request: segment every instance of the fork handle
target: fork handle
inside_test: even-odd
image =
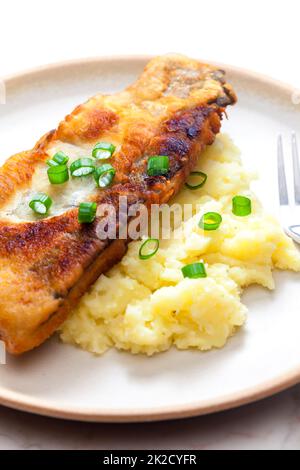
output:
[[[286,231],[289,236],[296,242],[300,244],[300,225],[292,225],[288,227],[287,227]]]

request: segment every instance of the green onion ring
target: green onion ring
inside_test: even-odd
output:
[[[99,167],[95,169],[94,177],[99,188],[105,188],[109,186],[112,182],[116,173],[116,171],[112,165],[108,164],[104,164]]]
[[[252,211],[252,205],[251,201],[252,200],[247,197],[238,195],[232,199],[232,211],[234,215],[239,216],[248,216]]]
[[[55,166],[50,166],[47,171],[48,177],[49,180],[51,184],[60,184],[64,183],[69,180],[69,176],[68,167],[65,165],[59,165]]]
[[[49,165],[47,166],[59,166],[59,164],[55,161],[52,159],[50,159],[45,162]]]
[[[148,239],[144,241],[140,247],[139,252],[139,258],[142,260],[147,260],[152,257],[156,254],[159,248],[159,239],[149,238]],[[148,254],[147,251],[147,245],[149,245],[149,244],[154,244],[154,248]],[[146,252],[145,254],[145,250],[146,248]],[[149,246],[148,246],[148,250],[149,248]]]
[[[206,231],[212,231],[217,230],[220,226],[222,222],[222,217],[219,213],[215,212],[206,212],[202,217],[199,223],[199,227]]]
[[[60,151],[56,153],[52,158],[53,161],[60,165],[65,164],[69,161],[69,158],[64,152]]]
[[[81,223],[92,223],[95,219],[96,218],[97,204],[96,202],[84,202],[79,205],[78,216],[78,222]]]
[[[153,156],[148,159],[147,168],[147,174],[150,176],[155,176],[164,175],[168,173],[169,169],[169,158],[168,156],[160,155],[156,155],[158,156]]]
[[[29,207],[36,213],[41,215],[45,215],[47,213],[50,208],[52,204],[52,200],[47,194],[43,193],[37,193],[31,200],[29,203]]]
[[[94,160],[90,158],[85,158],[85,157],[74,161],[70,166],[70,171],[72,176],[75,177],[79,177],[86,176],[94,172],[95,170]]]
[[[92,151],[92,156],[98,159],[103,160],[110,158],[113,154],[116,148],[112,143],[104,142],[100,142],[95,145],[95,146]]]
[[[185,185],[188,188],[192,190],[195,190],[200,188],[203,187],[206,182],[207,178],[207,174],[200,171],[194,171],[190,173],[190,177],[196,176],[200,176],[202,179],[200,183],[193,185],[190,183],[186,182]]]
[[[206,269],[205,268],[204,263],[200,262],[189,264],[188,264],[181,269],[184,277],[187,278],[194,279],[199,278],[203,278],[207,277]]]

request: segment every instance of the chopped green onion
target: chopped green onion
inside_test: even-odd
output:
[[[31,200],[29,203],[29,207],[36,213],[38,214],[45,215],[48,211],[52,204],[52,200],[47,194],[43,193],[37,193]]]
[[[145,241],[144,241],[140,247],[139,252],[139,258],[142,260],[146,260],[150,258],[156,254],[159,248],[159,240],[157,239],[150,238]]]
[[[95,172],[94,177],[98,186],[101,188],[105,188],[109,186],[112,182],[114,178],[116,171],[112,165],[108,164],[104,164],[97,168],[96,168]]]
[[[169,169],[169,157],[167,156],[160,155],[156,156],[151,156],[148,160],[147,172],[149,176],[153,176],[164,175],[168,173]]]
[[[107,142],[100,142],[95,145],[95,146],[92,152],[92,156],[98,159],[102,160],[110,158],[113,154],[115,150],[116,146],[112,144]]]
[[[193,184],[192,183],[187,181],[185,184],[186,187],[192,190],[195,190],[200,188],[203,187],[207,179],[207,174],[204,173],[200,171],[193,171],[195,172],[191,172],[189,178],[192,179],[197,176],[198,178],[196,179],[200,182]]]
[[[52,160],[60,165],[65,164],[69,161],[69,157],[64,153],[65,152],[59,151],[52,157]]]
[[[82,203],[79,205],[78,218],[78,222],[81,223],[91,223],[95,220],[97,208],[97,206],[96,202],[84,202],[86,203]]]
[[[64,153],[65,152],[59,151],[52,157],[52,159],[47,160],[46,163],[50,166],[54,166],[65,165],[69,161],[69,157]]]
[[[252,208],[251,200],[247,197],[237,195],[239,196],[235,196],[232,200],[232,211],[234,215],[239,216],[249,216],[247,215],[251,214]]]
[[[47,171],[48,176],[50,183],[55,184],[60,184],[64,183],[69,180],[68,166],[64,165],[58,165],[56,166],[50,166]]]
[[[199,223],[199,227],[207,231],[210,231],[217,230],[220,226],[222,222],[222,217],[219,213],[213,212],[206,212],[202,217]]]
[[[75,177],[79,177],[86,176],[94,172],[95,169],[94,162],[95,161],[90,158],[81,158],[79,159],[74,161],[70,166],[70,171],[72,176]]]
[[[52,159],[50,159],[45,162],[49,165],[47,166],[59,166],[59,164],[55,161]]]
[[[197,263],[189,264],[183,267],[182,270],[183,276],[186,278],[196,279],[197,278],[203,278],[207,277],[206,269],[205,268],[204,263],[200,262]]]

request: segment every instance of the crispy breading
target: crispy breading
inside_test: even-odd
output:
[[[82,295],[97,278],[101,274],[118,262],[125,253],[128,240],[100,240],[97,236],[98,216],[93,224],[78,224],[78,208],[70,206],[64,213],[31,221],[9,217],[7,208],[18,194],[23,195],[26,190],[35,190],[33,181],[37,172],[46,171],[45,162],[51,153],[51,149],[67,143],[75,147],[92,146],[99,140],[112,141],[118,148],[110,161],[116,169],[116,176],[112,187],[89,194],[89,200],[114,204],[117,210],[119,195],[127,195],[131,203],[141,202],[149,207],[154,203],[165,203],[179,190],[197,161],[200,152],[213,141],[220,128],[220,122],[226,106],[236,101],[236,96],[230,85],[225,82],[224,72],[182,56],[168,55],[151,60],[138,80],[124,91],[114,95],[97,95],[78,107],[60,123],[57,129],[45,135],[32,150],[11,157],[0,170],[0,338],[5,341],[9,353],[19,354],[38,346],[56,330]],[[151,177],[147,175],[147,160],[150,155],[169,155],[170,169],[166,176]]]

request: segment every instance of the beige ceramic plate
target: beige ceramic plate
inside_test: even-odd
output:
[[[78,349],[61,344],[56,337],[36,350],[19,358],[8,358],[7,364],[0,366],[0,403],[14,408],[56,417],[95,421],[136,421],[166,419],[198,415],[237,406],[270,395],[295,383],[300,379],[300,311],[299,306],[300,288],[300,275],[279,272],[276,276],[277,290],[272,293],[260,288],[249,288],[243,298],[250,311],[247,325],[222,349],[206,353],[173,350],[150,358],[111,351],[98,359]],[[109,93],[121,89],[135,79],[147,61],[147,57],[129,57],[85,60],[51,66],[18,75],[7,80],[7,105],[0,105],[1,161],[15,152],[30,148],[43,133],[56,126],[57,122],[76,105],[97,92]],[[300,106],[293,105],[291,98],[293,90],[272,80],[230,67],[225,67],[239,96],[239,104],[229,111],[229,121],[225,122],[223,129],[231,135],[242,150],[244,164],[260,171],[260,180],[254,187],[270,211],[275,209],[277,204],[276,183],[276,137],[280,131],[287,139],[292,129],[299,130]]]

